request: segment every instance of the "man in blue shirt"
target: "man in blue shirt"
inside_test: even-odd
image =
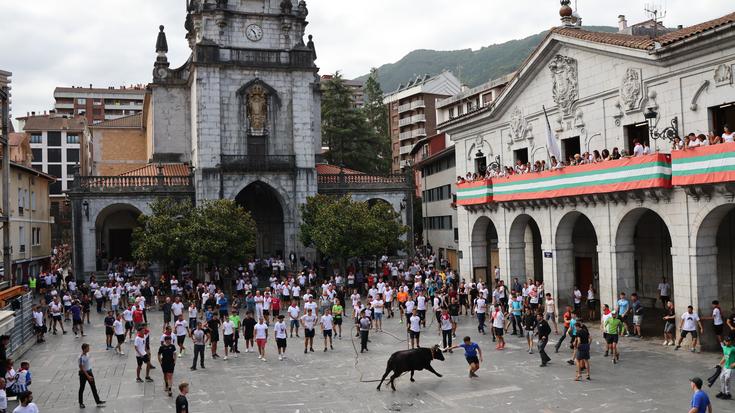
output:
[[[691,379],[690,378],[691,388],[694,392],[691,401],[691,405],[690,409],[687,413],[712,413],[712,407],[708,396],[705,392],[701,390],[703,383],[702,379],[698,377],[695,377]]]
[[[623,322],[624,330],[625,328],[624,336],[629,336],[628,331],[629,331],[628,326],[628,322],[630,306],[629,301],[628,301],[624,292],[620,292],[619,299],[617,302],[617,313],[620,317]]]
[[[468,335],[463,338],[463,343],[452,347],[446,348],[443,351],[451,350],[457,348],[463,348],[465,352],[465,357],[469,365],[469,378],[475,378],[479,377],[474,373],[480,368],[480,364],[483,360],[482,352],[478,344],[471,341],[471,339]]]

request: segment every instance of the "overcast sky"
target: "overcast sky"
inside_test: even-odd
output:
[[[0,69],[13,71],[13,116],[18,117],[30,111],[42,111],[52,108],[54,86],[93,85],[102,87],[151,82],[157,26],[165,24],[169,46],[169,60],[175,68],[184,63],[189,52],[184,36],[185,0],[41,0],[19,1],[1,0],[2,31],[0,37]],[[308,0],[310,23],[306,32],[314,35],[322,74],[340,71],[348,78],[365,74],[371,67],[395,61],[416,48],[448,50],[480,47],[530,35],[559,24],[559,1],[553,0]],[[667,9],[666,26],[691,25],[735,11],[735,3],[729,0],[657,0]],[[586,25],[616,25],[618,14],[625,14],[631,23],[645,20],[644,0],[578,0],[578,9]]]

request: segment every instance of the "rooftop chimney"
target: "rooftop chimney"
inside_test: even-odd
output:
[[[618,22],[619,32],[623,32],[628,29],[627,21],[625,15],[619,15],[618,18]]]

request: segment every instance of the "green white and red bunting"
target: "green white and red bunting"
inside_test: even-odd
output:
[[[564,168],[560,170],[535,173],[475,182],[458,185],[457,201],[458,205],[475,205],[490,202],[501,202],[536,199],[541,199],[627,191],[639,189],[664,188],[671,187],[671,167],[669,154],[653,154],[645,156]]]
[[[458,184],[457,187],[457,205],[476,205],[488,203],[493,201],[492,197],[493,193],[492,183],[490,179]]]
[[[698,147],[680,151],[674,151],[672,154],[672,184],[678,186],[683,186],[699,184],[710,184],[724,182],[731,182],[735,181],[735,142],[715,145]]]

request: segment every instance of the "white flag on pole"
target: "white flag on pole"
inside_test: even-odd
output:
[[[552,131],[548,117],[544,107],[544,113],[546,118],[547,128],[547,150],[550,156],[554,156],[558,162],[562,162],[561,155],[561,151],[559,146],[555,135]]]

